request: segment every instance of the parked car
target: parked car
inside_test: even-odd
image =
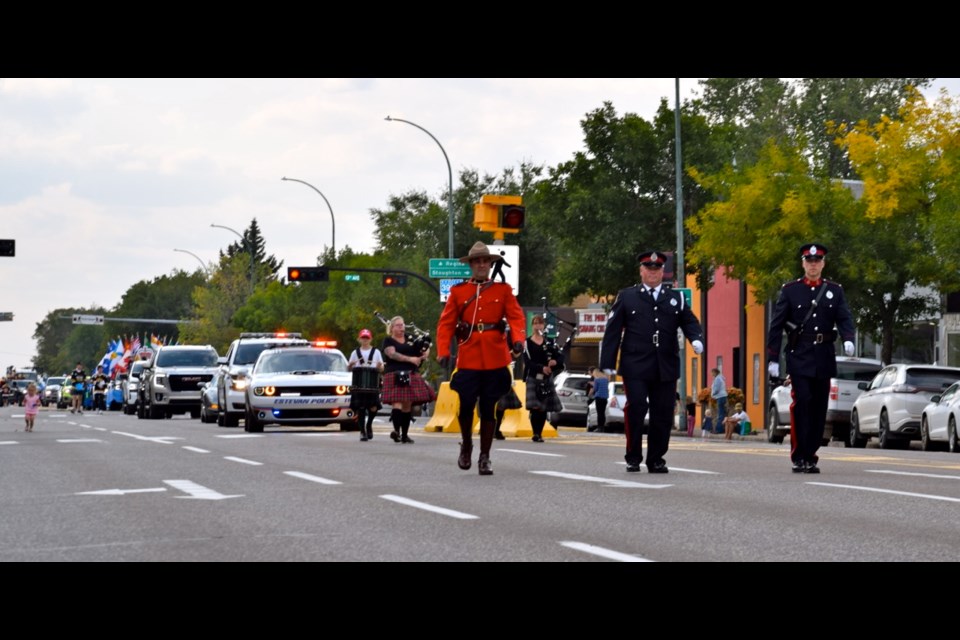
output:
[[[123,399],[123,403],[122,410],[124,414],[131,415],[137,413],[138,392],[140,379],[143,369],[146,364],[146,360],[136,360],[131,363],[128,373],[122,374],[126,376],[121,382],[121,387]]]
[[[944,443],[948,451],[952,453],[960,453],[960,436],[958,436],[958,425],[960,425],[960,382],[956,382],[949,387],[940,395],[933,396],[930,403],[924,408],[921,418],[921,444],[924,451],[932,450],[938,443]]]
[[[555,378],[556,389],[563,408],[560,412],[554,412],[548,415],[549,422],[555,426],[562,424],[585,425],[587,414],[587,386],[591,379],[589,375],[564,371],[558,374]]]
[[[852,409],[849,436],[850,446],[864,447],[870,437],[877,437],[881,448],[906,448],[911,440],[920,440],[922,413],[935,395],[941,395],[945,389],[960,379],[960,368],[929,365],[893,364],[882,369],[870,383],[862,382],[858,386],[863,392],[856,400]]]
[[[224,375],[223,369],[218,369],[214,374],[212,379],[206,382],[199,383],[201,391],[201,399],[200,420],[204,423],[216,423],[219,409],[217,395],[218,397],[218,386],[220,382],[220,378]]]
[[[611,381],[609,384],[609,397],[605,412],[606,422],[605,432],[622,432],[624,428],[624,408],[626,404],[626,396],[622,381]],[[588,404],[586,418],[586,425],[588,429],[594,427],[598,424],[596,402]]]
[[[338,424],[343,431],[358,430],[357,416],[350,406],[350,388],[353,375],[348,371],[346,357],[338,349],[308,346],[292,345],[262,350],[246,379],[244,429],[249,432],[262,432],[266,424],[295,425],[319,425]]]
[[[850,415],[854,402],[863,391],[858,386],[860,382],[870,382],[882,367],[881,360],[840,356],[836,358],[838,375],[830,380],[830,392],[823,441],[826,446],[831,439],[843,441],[847,447],[851,445],[848,436],[850,421]],[[767,440],[773,443],[781,443],[790,430],[790,406],[792,402],[791,389],[788,376],[783,385],[777,387],[771,392],[768,410]]]

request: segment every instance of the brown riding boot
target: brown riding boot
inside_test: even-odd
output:
[[[480,427],[480,454],[478,458],[478,470],[480,475],[493,475],[492,467],[490,459],[490,451],[496,427],[495,420],[481,420]]]
[[[458,465],[461,470],[469,470],[472,465],[472,452],[473,448],[472,439],[472,412],[468,419],[468,425],[464,428],[464,422],[458,418],[460,426],[462,438],[460,445],[460,454],[458,458]]]

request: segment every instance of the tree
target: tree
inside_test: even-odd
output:
[[[111,315],[126,318],[181,320],[193,317],[193,293],[195,288],[206,284],[205,275],[198,270],[191,273],[177,269],[170,274],[157,277],[151,281],[141,280],[130,287],[123,295],[120,302],[113,309]],[[134,334],[149,336],[151,333],[170,337],[174,341],[179,340],[178,325],[165,323],[125,322],[111,322],[108,327],[109,337]]]
[[[232,257],[222,254],[218,268],[206,282],[194,288],[192,295],[194,309],[190,319],[196,319],[196,323],[183,323],[178,325],[180,341],[187,344],[211,344],[223,355],[232,340],[239,335],[240,329],[234,322],[234,316],[239,308],[251,298],[249,288],[249,258],[247,253],[238,253]]]
[[[275,256],[266,254],[266,243],[260,231],[255,217],[248,228],[242,233],[243,241],[238,240],[228,245],[226,252],[220,251],[221,260],[224,256],[231,258],[240,254],[247,256],[247,264],[249,269],[249,247],[253,247],[254,255],[254,283],[269,281],[275,278],[276,274],[283,265],[283,261],[278,261]]]
[[[99,361],[105,350],[105,334],[106,330],[103,326],[89,325],[73,325],[70,319],[73,314],[103,315],[105,310],[99,307],[87,309],[64,308],[52,310],[36,326],[33,336],[37,342],[37,354],[32,360],[33,366],[37,371],[51,375],[58,375],[73,369],[77,361],[82,361],[86,366]]]

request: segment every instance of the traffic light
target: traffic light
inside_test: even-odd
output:
[[[15,240],[11,239],[0,239],[0,256],[9,257],[15,257]]]
[[[14,316],[13,312],[0,312],[0,321],[12,321],[14,317]]]
[[[518,205],[501,205],[499,208],[499,227],[502,229],[522,229],[524,226],[525,212],[525,207]]]
[[[407,282],[407,275],[389,274],[383,274],[382,279],[382,285],[385,287],[406,287],[408,283]]]
[[[305,282],[309,281],[316,282],[324,282],[329,281],[329,269],[325,267],[312,266],[314,267],[288,267],[287,274],[288,281],[293,282]]]

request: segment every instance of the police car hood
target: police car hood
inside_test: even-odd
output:
[[[295,372],[261,373],[253,374],[253,384],[257,386],[267,385],[288,387],[299,386],[315,386],[319,384],[340,385],[349,386],[352,382],[352,374],[347,372],[331,371],[299,371]]]

